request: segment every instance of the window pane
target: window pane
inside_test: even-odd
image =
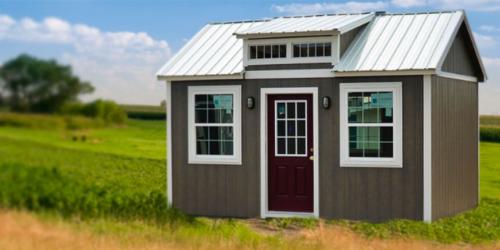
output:
[[[295,145],[295,138],[288,138],[287,141],[287,154],[295,154],[296,150]]]
[[[208,140],[209,138],[208,127],[196,127],[196,136],[197,140]]]
[[[295,103],[287,103],[287,118],[295,118]]]
[[[283,138],[278,138],[277,142],[278,154],[286,154],[286,140]]]
[[[386,142],[392,142],[393,140],[393,128],[391,127],[381,127],[380,130],[380,140]]]
[[[272,58],[279,58],[279,45],[272,45]]]
[[[349,127],[349,141],[354,142],[361,142],[366,140],[366,127]]]
[[[208,141],[199,141],[195,142],[197,143],[197,154],[200,155],[207,155],[209,153],[208,150]]]
[[[221,123],[232,123],[233,121],[233,110],[231,109],[222,109],[221,112]]]
[[[220,143],[222,142],[218,141],[210,141],[209,144],[209,154],[212,155],[220,155],[220,146],[221,148]]]
[[[380,141],[379,130],[381,128],[377,127],[365,127],[366,135],[366,139],[363,140],[365,141],[374,142],[378,142],[377,143]]]
[[[325,43],[324,52],[325,56],[331,56],[331,43]]]
[[[285,121],[278,121],[277,124],[277,135],[280,136],[285,136]]]
[[[221,135],[220,139],[223,140],[228,141],[232,141],[233,139],[233,127],[221,127],[220,130],[221,130],[220,137]]]
[[[213,99],[214,95],[207,95],[207,108],[214,108]]]
[[[299,102],[298,104],[297,102],[297,118],[305,118],[305,103],[303,103]]]
[[[316,45],[316,55],[319,56],[324,56],[324,45],[323,43],[319,43],[317,44]]]
[[[306,132],[305,132],[306,130],[305,125],[305,121],[297,121],[297,135],[300,136],[305,136]]]
[[[294,136],[296,135],[295,120],[291,120],[293,121],[287,121],[287,135],[290,136]]]
[[[280,45],[280,58],[286,58],[286,45]]]
[[[198,123],[207,123],[207,110],[203,109],[201,110],[195,110],[195,122]]]
[[[393,93],[391,92],[382,92],[380,93],[379,94],[379,102],[381,121],[383,123],[392,123],[393,121]]]
[[[315,45],[317,44],[309,44],[308,51],[308,56],[311,57],[315,57],[316,55],[316,47]]]
[[[209,127],[209,139],[212,140],[218,140],[220,139],[221,129],[220,127]]]
[[[250,59],[256,59],[257,57],[257,51],[256,46],[250,46]]]
[[[377,123],[379,122],[378,109],[378,105],[376,101],[377,99],[378,93],[376,92],[364,92],[363,95],[363,122],[366,123]]]
[[[278,103],[277,106],[278,110],[277,111],[278,118],[285,118],[285,103]]]
[[[297,154],[306,154],[307,149],[306,148],[305,138],[298,138],[297,141]]]
[[[220,123],[220,116],[221,118],[220,112],[221,114],[220,110],[215,109],[212,109],[208,110],[208,123]]]
[[[349,156],[352,157],[362,157],[363,155],[363,145],[362,143],[352,142],[350,143],[349,144]]]
[[[348,119],[349,123],[361,123],[362,121],[362,108],[349,108],[348,110],[349,114],[348,115]]]
[[[213,95],[213,107],[219,109],[224,108],[231,109],[232,107],[233,102],[232,97],[233,99],[232,95]]]
[[[300,56],[303,57],[307,57],[308,55],[308,45],[306,44],[300,44]]]
[[[264,46],[257,46],[257,58],[261,59],[264,58]]]
[[[296,44],[294,44],[293,47],[293,57],[300,57],[300,45]]]
[[[229,141],[225,141],[221,143],[221,151],[220,149],[221,155],[233,155],[233,142]]]
[[[379,143],[369,142],[365,142],[364,145],[364,157],[378,157],[379,153]]]
[[[264,47],[265,53],[264,51],[265,58],[271,58],[271,46],[269,45],[265,45]]]
[[[195,108],[198,109],[202,109],[207,108],[207,95],[195,95]]]
[[[380,157],[385,158],[392,158],[393,156],[393,143],[381,143],[380,146]]]

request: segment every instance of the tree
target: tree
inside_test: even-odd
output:
[[[58,64],[55,60],[46,60],[38,59],[28,55],[21,55],[4,64],[0,70],[0,76],[3,80],[3,89],[5,90],[7,102],[11,109],[15,111],[34,112],[53,112],[58,110],[64,104],[68,102],[77,101],[79,95],[91,93],[95,90],[89,82],[81,81],[78,77],[74,75],[70,66]]]

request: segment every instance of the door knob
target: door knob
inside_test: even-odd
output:
[[[309,158],[309,160],[312,160],[310,161],[314,160],[314,156],[312,154]]]

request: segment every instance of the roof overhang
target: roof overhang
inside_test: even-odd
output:
[[[294,32],[290,32],[268,33],[263,33],[241,34],[235,34],[237,38],[244,39],[261,39],[278,38],[299,37],[303,37],[324,36],[331,36],[340,34],[341,33],[337,30],[330,30],[326,31],[314,31]]]
[[[173,76],[161,75],[157,75],[157,79],[163,81],[191,81],[212,80],[229,80],[240,79],[244,79],[243,74],[239,73],[238,74],[224,75],[194,75],[188,76],[190,75],[182,76]]]

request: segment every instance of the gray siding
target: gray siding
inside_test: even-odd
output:
[[[434,76],[432,80],[432,218],[436,219],[452,215],[477,206],[478,202],[478,89],[478,83],[461,81]]]
[[[340,59],[351,44],[354,40],[360,31],[362,31],[366,26],[367,25],[363,25],[359,27],[341,35],[340,38]]]
[[[466,29],[463,25],[457,34],[443,63],[442,68],[443,71],[448,72],[464,75],[471,76],[476,76],[482,79],[481,71],[478,65],[479,65],[474,53],[472,45],[469,35],[465,29]]]
[[[421,76],[403,76],[398,77],[347,78],[339,79],[277,79],[226,81],[185,82],[173,83],[172,87],[173,191],[174,206],[189,214],[210,216],[257,217],[260,213],[260,91],[261,87],[284,87],[315,86],[319,87],[319,97],[326,96],[331,97],[332,107],[328,109],[319,108],[320,202],[320,216],[326,218],[338,218],[380,221],[396,218],[422,219],[422,132],[423,90]],[[403,81],[404,122],[403,147],[403,169],[378,168],[340,168],[339,163],[338,87],[340,82],[361,82],[364,81]],[[242,166],[200,165],[187,165],[187,85],[242,84],[242,101],[245,105],[246,98],[252,95],[256,100],[256,107],[250,111],[243,104],[242,117],[242,137],[243,162]]]

